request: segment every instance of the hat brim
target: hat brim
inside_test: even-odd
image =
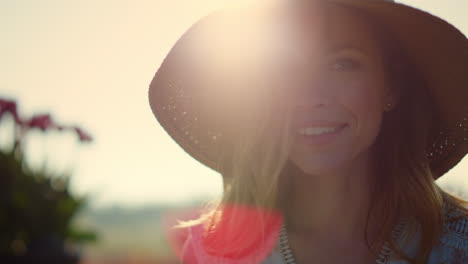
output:
[[[329,0],[334,3],[359,9],[367,13],[384,25],[398,40],[403,49],[409,54],[422,76],[428,83],[432,97],[435,103],[436,110],[441,118],[440,133],[445,137],[440,137],[434,142],[432,150],[437,157],[430,165],[435,179],[443,175],[461,161],[468,151],[468,124],[467,120],[468,110],[468,42],[464,34],[451,24],[427,12],[403,4],[380,1],[363,1]]]
[[[427,149],[436,156],[430,164],[435,180],[443,175],[461,161],[468,151],[468,123],[467,119],[468,109],[468,42],[464,34],[447,22],[429,13],[403,4],[380,1],[366,1],[328,0],[328,2],[352,8],[356,8],[369,14],[387,28],[400,43],[402,47],[411,57],[416,66],[429,85],[431,95],[435,103],[435,107],[441,118],[440,131],[444,136],[434,139],[434,143]],[[174,112],[169,110],[173,102],[169,102],[180,94],[177,89],[178,72],[177,66],[183,65],[183,47],[189,35],[194,33],[201,24],[216,20],[221,13],[215,12],[199,21],[180,38],[161,65],[150,86],[149,95],[151,108],[157,119],[171,137],[189,154],[203,164],[219,172],[220,144],[213,144],[213,139],[207,144],[203,144],[203,140],[192,137],[197,133],[187,132],[187,123],[183,124],[174,116]],[[203,124],[197,127],[195,120],[190,120],[190,129],[199,134],[203,133]],[[209,132],[206,138],[221,137],[213,132]],[[432,134],[438,134],[437,130]]]

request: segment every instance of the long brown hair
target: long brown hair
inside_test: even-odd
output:
[[[379,213],[385,221],[380,225],[382,230],[380,239],[389,239],[391,249],[401,258],[413,264],[426,263],[432,248],[436,245],[447,221],[447,207],[463,212],[460,216],[448,221],[455,221],[461,217],[468,216],[468,202],[445,191],[436,184],[430,166],[427,151],[433,137],[430,131],[434,131],[435,126],[434,121],[440,118],[435,111],[428,86],[421,74],[397,41],[388,30],[375,19],[362,14],[370,20],[373,32],[381,48],[386,70],[387,84],[398,89],[399,97],[399,103],[393,110],[384,115],[381,131],[374,145],[377,153],[377,161],[375,165],[375,179],[372,189],[372,203],[382,202],[385,209]],[[414,258],[405,255],[391,235],[392,228],[401,218],[410,219],[406,236],[409,240],[417,231],[421,233],[419,250]]]
[[[468,215],[468,202],[441,189],[435,182],[426,152],[433,135],[428,132],[434,130],[434,120],[438,120],[427,84],[413,63],[390,32],[369,17],[375,36],[381,47],[386,69],[387,84],[399,89],[399,103],[393,110],[385,114],[380,132],[373,147],[377,153],[374,165],[375,177],[371,185],[371,204],[367,217],[368,224],[373,210],[380,210],[377,215],[384,220],[380,225],[381,229],[376,241],[368,241],[367,228],[365,234],[367,245],[376,256],[380,253],[375,246],[386,240],[398,257],[412,264],[427,263],[430,252],[442,234],[447,221],[454,221],[458,219],[447,219],[444,203],[464,213],[461,217]],[[265,96],[260,109],[268,111],[258,111],[250,116],[251,126],[244,126],[245,130],[237,134],[232,148],[220,157],[219,167],[224,180],[224,192],[221,200],[209,205],[209,212],[196,221],[180,225],[184,226],[205,222],[208,228],[214,228],[224,205],[252,205],[260,211],[267,209],[281,210],[283,201],[281,197],[285,194],[280,193],[280,179],[286,178],[291,135],[289,129],[291,109],[287,107],[278,111],[277,107],[279,103],[265,91]],[[402,218],[409,219],[406,238],[411,239],[418,231],[421,235],[421,244],[414,258],[407,257],[392,235],[393,228]],[[237,219],[230,221],[241,225],[246,221],[244,213],[229,215]],[[255,246],[246,244],[235,244],[239,247],[230,250],[241,251],[246,247]],[[235,239],[240,240],[245,234],[240,232]],[[260,89],[262,83],[256,83]]]

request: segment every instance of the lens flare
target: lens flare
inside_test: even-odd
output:
[[[190,264],[200,264],[223,263],[230,264],[261,263],[272,252],[278,241],[281,226],[283,221],[280,213],[276,211],[263,209],[240,205],[227,205],[213,212],[205,221],[194,224],[190,224],[184,227],[179,227],[173,228],[177,220],[186,220],[198,218],[200,215],[200,211],[196,209],[187,210],[180,212],[165,215],[165,229],[167,237],[175,253],[183,263]]]

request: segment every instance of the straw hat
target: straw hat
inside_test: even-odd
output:
[[[275,16],[256,8],[232,8],[215,11],[199,20],[183,34],[170,51],[154,76],[149,89],[149,100],[151,108],[158,121],[172,138],[190,155],[205,165],[219,172],[219,158],[229,146],[233,131],[239,125],[231,109],[241,109],[247,113],[253,96],[246,96],[240,92],[235,93],[226,86],[221,87],[218,76],[209,72],[214,70],[205,65],[211,65],[218,48],[232,40],[232,29],[241,27],[244,40],[235,45],[245,45],[256,35],[249,35],[249,22],[256,23],[263,17],[271,20]],[[462,160],[468,151],[468,40],[458,29],[440,18],[418,9],[390,1],[378,0],[320,0],[326,2],[359,9],[367,13],[386,27],[400,43],[428,84],[438,118],[434,131],[429,131],[433,142],[428,145],[426,153],[435,179],[440,177]],[[231,56],[236,63],[244,63],[245,54],[231,54],[224,52],[223,56]],[[219,65],[218,72],[225,72],[220,68],[229,66]],[[236,81],[226,83],[235,87]],[[202,85],[210,82],[212,85]]]

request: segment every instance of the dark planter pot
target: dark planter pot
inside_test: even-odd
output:
[[[24,255],[15,256],[11,255],[0,255],[0,264],[30,264],[37,263],[60,264],[78,264],[80,260],[80,254],[77,252],[72,252],[66,249],[64,241],[59,237],[55,235],[48,235],[35,240],[29,245],[27,250]]]
[[[0,256],[0,263],[5,264],[43,264],[41,263],[48,264],[78,264],[80,261],[80,257],[76,256],[36,256],[25,255],[21,256]]]

